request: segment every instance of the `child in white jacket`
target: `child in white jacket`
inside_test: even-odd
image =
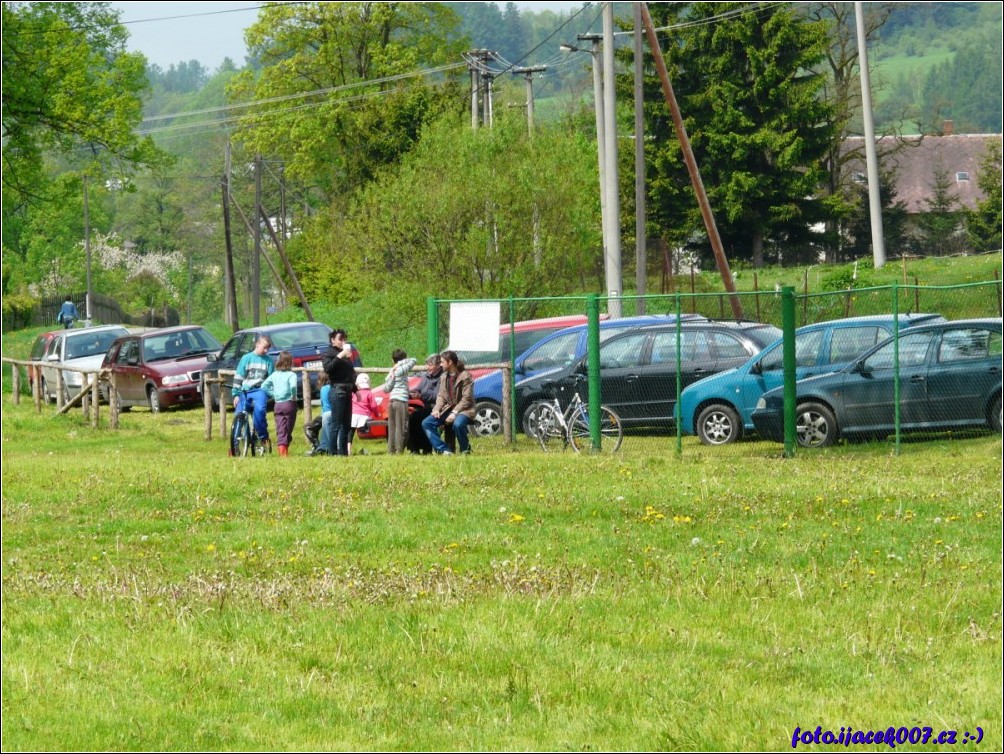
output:
[[[392,355],[394,365],[388,375],[383,387],[389,398],[388,415],[388,454],[395,454],[402,453],[406,445],[408,428],[408,403],[409,399],[408,374],[415,364],[417,359],[407,357],[405,351],[397,348]]]

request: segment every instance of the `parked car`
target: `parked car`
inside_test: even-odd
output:
[[[723,445],[739,440],[744,434],[753,430],[752,414],[760,397],[766,392],[783,384],[782,342],[778,341],[736,369],[710,376],[687,387],[680,396],[681,429],[685,433],[695,435],[706,445]],[[892,334],[895,322],[893,315],[876,315],[842,319],[808,325],[795,331],[796,373],[798,379],[839,370],[876,344]],[[898,316],[900,329],[945,320],[939,314],[916,314]]]
[[[804,447],[829,447],[840,437],[885,436],[895,431],[895,352],[898,345],[900,426],[902,430],[939,430],[986,426],[999,434],[1002,425],[1001,406],[1002,335],[1001,318],[952,321],[915,327],[889,338],[837,373],[808,378],[797,383],[797,442]],[[763,394],[752,417],[757,433],[768,440],[783,441],[783,387]]]
[[[64,398],[69,398],[79,392],[85,383],[81,372],[70,370],[77,369],[97,370],[101,365],[106,353],[116,338],[128,334],[128,330],[119,324],[99,326],[58,331],[50,341],[41,360],[44,362],[40,387],[43,398],[46,402],[54,401],[57,382],[56,371],[63,369]],[[91,384],[96,377],[90,374],[85,384]]]
[[[513,381],[525,379],[545,371],[569,366],[586,355],[588,325],[580,324],[557,331],[541,339],[517,357],[514,363]],[[501,370],[493,370],[474,379],[475,417],[471,430],[477,435],[486,436],[499,434],[502,430],[503,377]],[[600,321],[599,328],[601,342],[627,330],[647,325],[672,324],[677,320],[675,315],[645,315]],[[681,321],[697,321],[706,320],[703,316],[695,314],[681,315]]]
[[[205,369],[207,376],[216,377],[220,370],[233,370],[244,355],[254,349],[254,344],[261,335],[268,335],[272,341],[272,346],[268,353],[274,360],[281,350],[291,351],[294,367],[321,367],[321,356],[328,348],[331,328],[320,322],[299,322],[263,326],[238,331],[230,338],[216,357],[211,358]],[[221,388],[219,384],[212,384],[212,399],[214,408],[218,407]],[[317,373],[310,373],[312,396],[317,396]],[[354,366],[363,366],[358,350],[354,348],[353,359]],[[301,381],[300,398],[303,394]]]
[[[57,335],[66,332],[62,327],[60,330],[48,331],[39,334],[33,343],[29,356],[29,361],[42,361],[50,343],[54,340]],[[34,369],[29,369],[28,374],[29,386],[34,385]]]
[[[517,356],[541,339],[570,326],[584,324],[587,320],[586,315],[571,315],[522,321],[500,326],[498,345],[490,349],[482,350],[458,350],[458,355],[475,379],[483,375],[499,371],[486,368],[482,365],[508,362],[514,349]],[[382,388],[382,383],[373,389],[373,394],[378,406],[378,415],[364,430],[360,430],[356,435],[362,439],[385,439],[388,407],[386,392]],[[413,388],[418,384],[419,376],[409,378],[409,387]]]
[[[642,327],[618,334],[601,344],[599,355],[602,403],[617,413],[625,426],[668,426],[674,423],[677,391],[677,324]],[[708,375],[740,365],[780,337],[782,331],[771,325],[752,322],[705,321],[680,322],[680,373],[684,387]],[[525,432],[531,428],[531,418],[538,402],[556,396],[564,407],[577,390],[583,399],[587,398],[587,356],[570,366],[544,372],[516,383],[516,410]]]
[[[117,338],[105,356],[102,366],[114,373],[120,406],[125,410],[137,405],[147,405],[153,413],[174,406],[202,404],[200,389],[200,377],[209,357],[220,349],[220,343],[203,327],[191,325],[149,330]]]

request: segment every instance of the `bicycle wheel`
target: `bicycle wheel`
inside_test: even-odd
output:
[[[540,404],[536,414],[536,427],[534,433],[542,449],[546,451],[560,444],[563,449],[566,443],[565,430],[562,418],[554,407],[548,404]]]
[[[620,448],[623,438],[623,434],[621,421],[617,414],[605,406],[601,406],[600,432],[601,436],[601,452],[615,452]],[[569,439],[576,452],[592,450],[592,441],[589,424],[588,412],[585,406],[580,406],[572,415],[569,428]]]
[[[253,434],[248,417],[244,412],[235,414],[231,436],[231,455],[239,457],[243,457],[254,454],[254,444]]]

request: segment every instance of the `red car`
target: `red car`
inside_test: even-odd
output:
[[[472,377],[476,378],[493,370],[478,365],[501,363],[510,361],[512,350],[517,357],[540,340],[553,333],[571,326],[584,324],[588,321],[586,315],[569,315],[516,322],[513,326],[506,324],[499,327],[499,339],[497,348],[480,351],[461,351],[457,354],[465,364]],[[373,394],[378,406],[378,416],[370,422],[367,428],[357,432],[358,437],[365,439],[386,439],[386,431],[388,404],[386,392],[380,386],[373,389]],[[409,379],[409,388],[414,389],[421,378],[416,375]],[[514,334],[514,348],[510,347],[511,338]],[[421,402],[413,400],[412,404],[419,407]],[[419,364],[424,363],[419,358]]]
[[[29,360],[38,362],[42,361],[49,345],[58,335],[64,332],[64,328],[54,331],[49,331],[39,334],[33,344],[29,356]],[[29,385],[32,385],[34,380],[34,370],[29,368],[28,373]]]
[[[221,345],[210,333],[200,326],[181,326],[153,330],[117,338],[107,353],[101,367],[110,369],[115,375],[120,404],[124,411],[135,405],[147,405],[153,413],[164,408],[183,405],[202,405],[202,396],[199,391],[201,373],[209,358],[219,352]]]

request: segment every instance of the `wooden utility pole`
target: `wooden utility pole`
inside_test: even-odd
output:
[[[260,323],[260,304],[261,298],[260,275],[261,243],[261,227],[259,221],[253,228],[254,248],[252,259],[251,285],[253,326],[258,327]],[[258,218],[261,214],[262,182],[261,172],[262,168],[261,154],[256,154],[254,162],[255,184],[255,209],[254,217]]]
[[[272,225],[264,210],[261,210],[261,215],[260,220],[264,221],[266,227],[270,235],[278,253],[282,261],[286,272],[299,298],[302,307],[309,321],[315,321],[310,307],[299,283],[296,274]]]
[[[231,146],[228,139],[225,155],[225,169],[222,182],[224,227],[226,248],[224,280],[225,286],[225,319],[232,328],[233,332],[237,332],[239,328],[233,256],[232,239],[230,223],[230,198]]]
[[[698,201],[715,257],[717,266],[725,288],[728,293],[734,317],[738,320],[743,318],[742,306],[738,296],[721,240],[693,152],[689,140],[683,120],[668,74],[651,18],[646,3],[641,3],[641,11],[649,43],[666,99],[670,109],[676,132]]]

